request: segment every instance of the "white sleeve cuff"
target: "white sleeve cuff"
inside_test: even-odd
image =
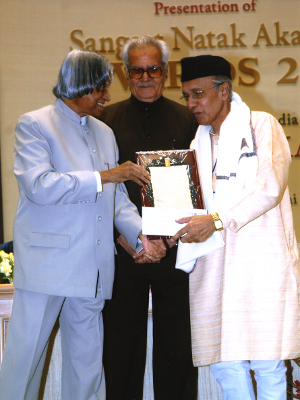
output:
[[[102,192],[102,186],[101,177],[99,171],[94,171],[95,177],[96,177],[97,185],[97,193],[100,192]]]

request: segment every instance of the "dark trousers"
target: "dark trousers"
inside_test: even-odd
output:
[[[107,400],[143,400],[143,385],[146,357],[149,286],[151,286],[152,294],[153,336],[153,376],[155,400],[197,400],[197,369],[192,365],[189,307],[189,291],[188,274],[180,270],[175,270],[176,249],[172,249],[168,259],[156,264],[135,264],[127,253],[122,252],[118,257],[113,299],[106,302],[103,313],[104,319],[104,365],[106,380]]]

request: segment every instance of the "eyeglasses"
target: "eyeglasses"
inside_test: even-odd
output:
[[[129,77],[132,79],[138,79],[142,78],[142,77],[145,72],[148,74],[149,78],[154,78],[152,79],[159,78],[163,75],[162,74],[163,68],[157,66],[153,66],[146,69],[146,70],[142,68],[134,68],[128,69]]]
[[[188,101],[190,96],[195,100],[198,100],[202,98],[202,94],[206,91],[213,88],[217,87],[221,85],[221,83],[218,84],[203,90],[197,91],[199,90],[193,90],[190,95],[187,95],[185,94],[180,97],[180,99],[185,105]]]

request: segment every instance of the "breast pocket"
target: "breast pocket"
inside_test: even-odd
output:
[[[30,245],[33,246],[52,248],[58,248],[69,249],[71,237],[68,235],[53,234],[36,232],[32,232],[31,234],[30,232]]]

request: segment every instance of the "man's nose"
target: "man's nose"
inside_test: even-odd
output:
[[[147,71],[145,70],[144,69],[143,74],[141,78],[142,80],[146,80],[146,81],[150,79],[151,79]]]
[[[197,104],[196,100],[190,95],[189,95],[187,103],[187,106],[189,110],[193,109]]]
[[[107,89],[103,97],[105,100],[105,101],[109,102],[111,99],[110,93],[109,93],[108,89]]]

